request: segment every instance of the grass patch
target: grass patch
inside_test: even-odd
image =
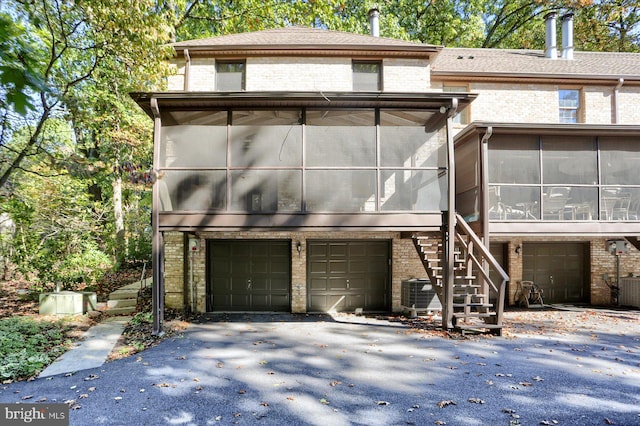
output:
[[[33,318],[24,316],[15,316],[15,317],[0,319],[0,381],[5,382],[27,379],[38,374],[49,364],[66,350],[68,341],[65,335],[67,328],[62,321],[38,321]]]

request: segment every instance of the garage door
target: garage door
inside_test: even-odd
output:
[[[361,307],[364,311],[390,311],[389,241],[360,241],[308,241],[308,312],[351,311]]]
[[[207,244],[208,265],[207,306],[207,311],[290,311],[290,241],[254,240],[209,240]]]
[[[587,273],[585,271],[585,251],[589,248],[583,243],[523,243],[523,280],[532,280],[544,290],[543,296],[545,303],[587,303],[589,298]]]

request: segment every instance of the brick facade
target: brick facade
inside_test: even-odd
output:
[[[338,240],[377,239],[391,240],[391,309],[398,312],[401,308],[401,284],[403,280],[414,278],[425,278],[426,274],[412,241],[407,239],[400,239],[399,233],[391,232],[262,232],[243,231],[245,232],[203,232],[193,236],[187,236],[178,232],[165,233],[165,303],[167,307],[177,309],[190,308],[192,300],[191,288],[193,288],[196,302],[194,310],[198,312],[206,312],[206,239],[278,239],[291,241],[291,312],[296,313],[305,313],[307,305],[307,281],[306,266],[307,240],[333,239]],[[200,250],[194,253],[187,254],[188,237],[199,239]],[[191,256],[193,256],[193,286],[191,286]],[[297,251],[297,243],[300,243],[301,251]]]
[[[313,92],[326,91],[349,92],[353,90],[352,63],[351,58],[304,57],[251,57],[246,59],[246,79],[245,90],[250,91],[280,91],[285,92],[308,91]],[[427,92],[430,88],[429,61],[414,59],[384,59],[383,64],[383,89],[387,92]],[[189,91],[215,91],[215,58],[192,58],[189,73]],[[171,62],[173,74],[168,77],[168,91],[183,91],[186,66],[183,58],[177,58]]]

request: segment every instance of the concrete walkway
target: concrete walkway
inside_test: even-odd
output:
[[[99,367],[104,363],[120,337],[126,325],[131,318],[127,316],[116,317],[108,318],[99,324],[86,331],[81,341],[77,342],[75,346],[62,355],[42,372],[39,377],[46,377]]]

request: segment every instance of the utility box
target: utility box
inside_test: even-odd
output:
[[[619,305],[640,308],[640,277],[621,277],[619,285]]]
[[[408,280],[402,281],[401,288],[401,305],[411,310],[422,311],[442,311],[442,306],[437,294],[430,280],[426,279],[412,279]]]
[[[82,292],[62,291],[60,292],[44,293],[39,295],[39,313],[42,315],[78,315],[83,314],[90,310],[96,310],[97,302],[96,292]]]

